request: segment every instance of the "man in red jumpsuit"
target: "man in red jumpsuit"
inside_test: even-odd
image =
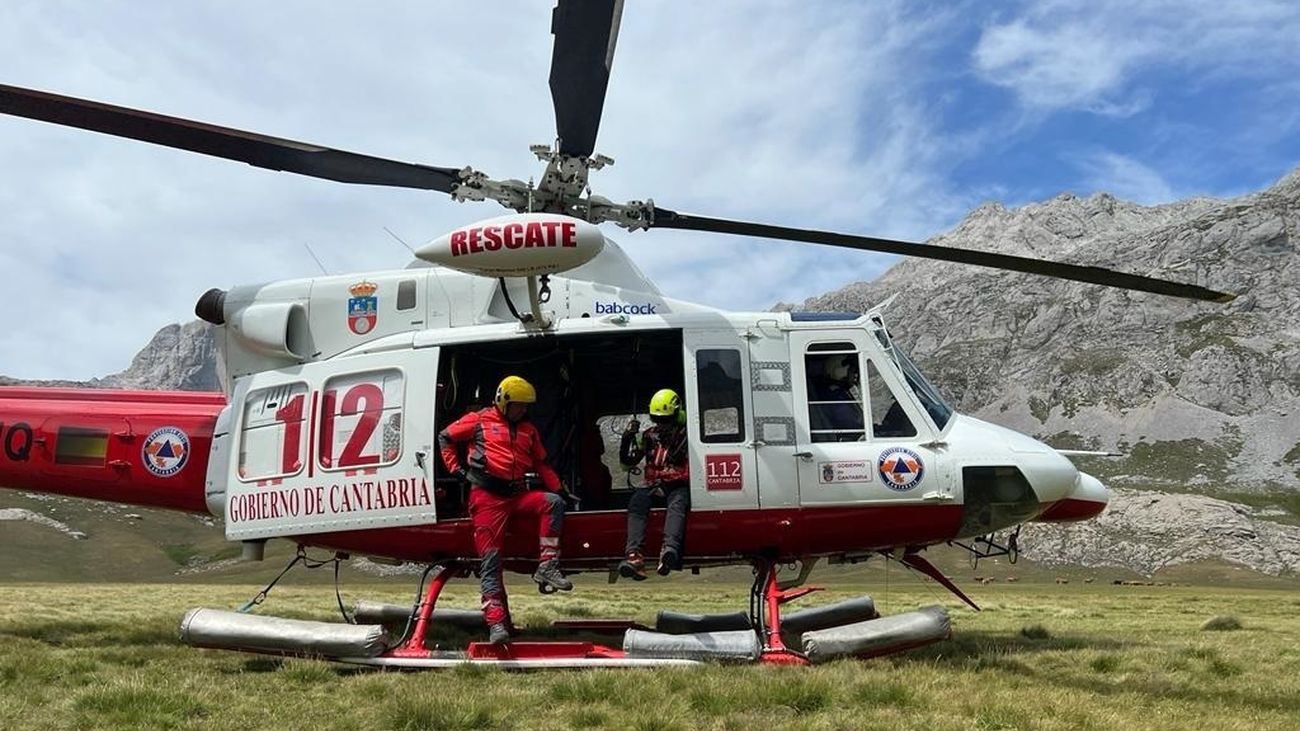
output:
[[[512,515],[522,513],[539,518],[540,563],[533,577],[542,591],[571,590],[574,585],[559,571],[559,544],[564,512],[561,481],[555,471],[545,462],[546,453],[536,426],[525,419],[529,404],[536,402],[535,388],[521,377],[509,376],[499,383],[493,406],[467,414],[438,433],[442,457],[447,469],[471,483],[469,511],[474,531],[475,548],[480,558],[482,604],[492,643],[499,644],[509,640],[511,627],[500,558],[506,525]],[[530,491],[524,477],[532,471],[538,474],[547,490]],[[460,444],[468,447],[464,466],[457,453]]]

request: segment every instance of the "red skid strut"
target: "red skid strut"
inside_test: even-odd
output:
[[[405,644],[386,653],[388,656],[402,658],[431,658],[431,653],[425,646],[425,639],[436,602],[444,586],[454,575],[464,573],[464,569],[455,565],[444,565],[438,569],[426,592],[424,600],[419,607],[414,629],[410,637]]]
[[[483,660],[501,660],[592,659],[623,659],[626,655],[620,650],[589,642],[542,641],[538,642],[509,642],[499,645],[480,642],[470,642],[465,655],[466,661]],[[423,600],[418,608],[413,631],[404,644],[386,653],[380,657],[408,659],[429,659],[435,655],[424,646],[435,606],[442,590],[449,580],[455,577],[468,575],[466,568],[458,564],[449,564],[440,567],[427,589]]]
[[[758,574],[755,581],[755,590],[762,582],[762,613],[760,625],[764,638],[760,661],[765,664],[788,665],[810,665],[806,656],[785,646],[781,634],[780,606],[786,603],[820,590],[820,587],[804,587],[785,590],[779,589],[777,578],[779,568],[774,562],[760,561],[755,563]]]

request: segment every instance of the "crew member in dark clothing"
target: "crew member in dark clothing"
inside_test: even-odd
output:
[[[536,427],[525,419],[528,406],[536,401],[535,388],[520,376],[509,376],[499,383],[493,406],[467,414],[438,433],[442,457],[448,470],[471,483],[469,509],[474,531],[475,548],[480,558],[482,605],[492,644],[507,642],[512,628],[502,576],[501,557],[505,528],[512,514],[522,513],[539,517],[540,562],[533,577],[542,591],[571,590],[574,586],[560,571],[558,557],[564,512],[563,487],[558,475],[546,462],[545,449]],[[534,472],[539,475],[546,490],[530,491],[525,476]],[[458,446],[469,445],[465,466],[461,464]]]
[[[680,569],[686,517],[689,507],[689,455],[684,413],[679,395],[671,389],[661,389],[651,397],[649,412],[653,424],[638,435],[639,422],[634,419],[623,434],[620,446],[620,462],[630,469],[644,460],[645,485],[635,490],[628,506],[626,557],[619,565],[620,575],[640,581],[646,578],[644,557],[642,551],[648,517],[653,499],[657,495],[664,495],[667,503],[664,533],[657,571],[661,576]]]
[[[808,392],[813,442],[858,441],[865,435],[862,401],[854,392],[859,380],[856,354],[837,354],[810,354],[808,358]]]

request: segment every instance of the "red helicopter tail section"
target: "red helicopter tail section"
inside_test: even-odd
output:
[[[0,487],[195,512],[206,512],[204,490],[207,463],[216,419],[226,402],[221,393],[129,391],[0,387]]]

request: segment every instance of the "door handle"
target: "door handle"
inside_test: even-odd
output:
[[[418,467],[422,470],[426,470],[426,459],[427,453],[422,450],[415,451],[415,459]]]
[[[796,452],[792,455],[805,461],[811,461],[813,457],[812,451],[799,451],[801,452]]]

